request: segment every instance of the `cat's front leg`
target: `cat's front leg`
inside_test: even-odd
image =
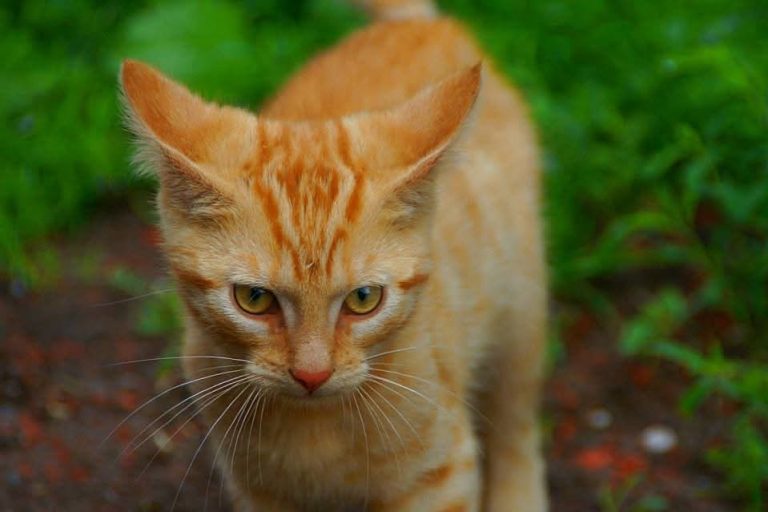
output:
[[[548,509],[546,493],[544,464],[541,452],[538,410],[545,343],[545,320],[544,301],[540,301],[540,307],[529,306],[528,310],[518,315],[511,314],[505,317],[508,323],[500,326],[501,338],[505,342],[495,350],[492,363],[495,367],[492,372],[496,377],[490,388],[487,401],[482,410],[486,418],[487,430],[484,440],[485,469],[484,474],[485,498],[484,512],[544,512]]]

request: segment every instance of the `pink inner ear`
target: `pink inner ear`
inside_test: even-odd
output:
[[[357,146],[362,149],[359,157],[374,172],[388,173],[397,168],[410,173],[417,169],[427,169],[436,161],[458,132],[471,109],[479,92],[481,80],[481,67],[479,63],[473,67],[455,74],[417,94],[414,98],[392,110],[362,116],[356,119],[359,128]]]

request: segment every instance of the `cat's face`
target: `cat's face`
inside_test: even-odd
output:
[[[166,251],[188,311],[203,330],[212,354],[225,354],[247,362],[243,366],[265,387],[296,397],[333,395],[359,386],[367,377],[370,358],[388,349],[388,341],[406,326],[419,300],[429,300],[420,293],[430,271],[429,232],[433,182],[430,171],[458,131],[473,102],[479,86],[479,67],[449,78],[392,110],[325,121],[293,122],[260,119],[244,111],[206,103],[144,64],[129,62],[123,66],[122,81],[132,126],[142,143],[140,157],[158,174],[161,186],[159,200]]]

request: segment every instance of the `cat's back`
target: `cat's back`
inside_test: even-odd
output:
[[[356,112],[385,109],[404,101],[428,85],[477,63],[482,57],[473,42],[457,22],[448,18],[415,19],[374,23],[354,33],[333,48],[321,54],[305,65],[261,111],[265,116],[283,119],[316,119],[333,118]]]

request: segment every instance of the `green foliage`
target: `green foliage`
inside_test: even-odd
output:
[[[728,475],[727,486],[733,492],[740,495],[745,495],[749,500],[749,512],[756,512],[764,511],[766,506],[765,489],[765,483],[768,479],[768,445],[765,434],[766,419],[764,414],[762,420],[762,425],[757,425],[758,420],[754,416],[747,414],[742,414],[734,422],[729,440],[729,446],[711,450],[708,455],[708,460]]]
[[[143,302],[136,331],[143,335],[164,336],[167,338],[177,339],[181,331],[181,314],[182,310],[179,298],[173,289],[162,289],[151,293]]]
[[[666,499],[662,496],[654,494],[649,494],[635,498],[632,496],[633,492],[641,482],[643,477],[638,474],[627,479],[619,485],[614,487],[610,486],[606,486],[600,489],[598,496],[599,505],[602,512],[618,512],[622,511],[633,512],[662,512],[668,510],[668,504]]]
[[[147,183],[139,180],[130,172],[128,138],[123,130],[116,86],[120,60],[129,57],[145,59],[213,99],[255,106],[317,48],[330,43],[361,18],[334,2],[184,2],[97,2],[85,0],[53,3],[43,0],[32,0],[0,7],[0,50],[5,57],[0,65],[0,115],[4,121],[0,127],[0,272],[10,273],[35,283],[43,282],[53,269],[50,254],[39,242],[53,231],[71,230],[89,218],[103,200],[126,195],[130,189],[147,188]]]
[[[645,355],[658,357],[678,364],[692,376],[692,385],[680,400],[680,410],[689,417],[700,407],[703,401],[713,396],[724,397],[741,406],[733,418],[727,447],[711,450],[707,458],[712,464],[721,469],[726,478],[726,485],[733,494],[748,499],[749,510],[764,510],[765,502],[764,496],[768,473],[768,364],[756,358],[750,361],[725,357],[719,344],[713,344],[708,353],[697,350],[677,339],[693,316],[695,301],[687,300],[677,290],[669,289],[662,292],[625,325],[619,347],[629,356]]]
[[[0,69],[0,112],[3,122],[0,126],[0,267],[21,273],[33,281],[40,280],[47,270],[49,258],[38,259],[28,243],[55,230],[68,229],[87,218],[91,207],[102,195],[123,189],[133,181],[125,170],[125,149],[120,132],[113,91],[115,74],[106,60],[114,30],[137,4],[105,5],[81,1],[57,3],[30,1],[0,7],[0,49],[4,56]]]
[[[645,277],[650,270],[667,272],[661,288],[624,326],[621,347],[629,357],[658,357],[682,366],[692,377],[692,387],[680,403],[683,413],[690,413],[715,394],[739,404],[728,445],[707,458],[726,474],[728,487],[760,509],[766,483],[766,415],[768,343],[768,42],[765,32],[768,6],[763,0],[706,0],[698,2],[569,1],[446,0],[440,5],[472,26],[501,69],[520,83],[530,101],[545,147],[548,235],[554,291],[558,299],[618,319],[616,283]],[[129,56],[150,61],[211,99],[255,107],[310,55],[362,21],[344,2],[329,0],[154,1],[120,2],[28,0],[0,6],[0,75],[0,272],[39,284],[56,271],[55,253],[42,241],[53,232],[72,230],[98,211],[99,206],[149,185],[129,173],[127,137],[121,128],[115,83],[120,60]],[[139,326],[147,333],[176,330],[172,293],[149,298]],[[148,291],[147,285],[125,274],[112,276],[112,283],[133,295]],[[716,332],[696,326],[701,316],[717,314],[729,326]]]
[[[127,301],[140,300],[141,306],[136,329],[139,334],[153,336],[165,335],[171,337],[176,337],[181,331],[181,307],[179,299],[173,287],[167,282],[152,283],[125,267],[117,267],[107,278],[108,285],[114,289],[128,295]]]

